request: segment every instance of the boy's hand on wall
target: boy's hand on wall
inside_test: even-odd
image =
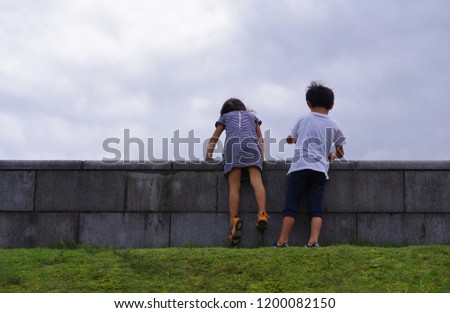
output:
[[[286,143],[291,144],[295,144],[296,142],[296,138],[294,138],[289,135],[286,139]]]
[[[337,155],[333,152],[329,154],[328,157],[329,161],[333,161],[333,160],[337,159]]]

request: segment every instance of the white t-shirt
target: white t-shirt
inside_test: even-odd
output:
[[[339,146],[345,144],[345,138],[338,123],[327,115],[323,114],[310,112],[304,115],[300,116],[291,131],[290,136],[296,139],[293,162],[290,167],[288,174],[295,171],[309,169],[325,173],[328,180],[328,173],[329,165],[328,156],[333,146]]]

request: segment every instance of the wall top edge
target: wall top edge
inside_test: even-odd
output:
[[[201,161],[197,162],[189,161],[190,162],[168,161],[148,161],[142,162],[135,160],[126,162],[122,161],[118,162],[105,162],[96,160],[0,160],[0,170],[170,170],[219,171],[223,169],[222,163],[217,161],[209,162]],[[450,160],[435,160],[403,161],[399,160],[365,161],[336,161],[330,164],[330,170],[450,170]],[[279,161],[264,161],[263,170],[287,170],[290,165],[290,161]]]

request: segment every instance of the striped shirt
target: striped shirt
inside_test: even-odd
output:
[[[216,127],[218,123],[224,125],[226,133],[225,145],[223,151],[224,173],[225,177],[233,168],[243,168],[253,166],[255,166],[262,170],[262,155],[261,150],[256,132],[256,126],[262,123],[255,115],[247,111],[232,111],[223,115],[222,115],[216,123]]]

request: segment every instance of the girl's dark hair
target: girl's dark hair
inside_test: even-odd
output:
[[[238,99],[234,98],[231,98],[226,101],[225,102],[222,107],[220,113],[221,116],[232,111],[237,111],[241,110],[245,111],[247,110],[246,107],[242,101]]]
[[[312,107],[323,107],[329,110],[331,109],[334,103],[334,95],[333,91],[329,88],[324,86],[319,82],[313,81],[308,88],[306,94],[306,100],[309,101]]]

